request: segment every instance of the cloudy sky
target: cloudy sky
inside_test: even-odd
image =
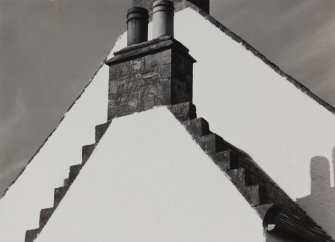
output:
[[[118,36],[125,27],[125,12],[131,6],[130,0],[0,0],[0,194],[17,175],[44,140],[55,127],[65,112],[81,91],[104,58]],[[335,105],[335,19],[335,0],[212,0],[212,15],[259,50],[272,61],[331,104]]]

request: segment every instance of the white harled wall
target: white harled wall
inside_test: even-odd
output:
[[[57,242],[61,241],[82,242],[90,242],[94,241],[105,242],[115,241],[124,242],[160,242],[183,241],[201,242],[205,241],[218,242],[226,241],[228,237],[230,242],[239,242],[243,241],[258,242],[265,241],[263,234],[262,223],[259,217],[230,181],[192,139],[185,129],[174,117],[167,108],[164,107],[125,117],[114,119],[111,125],[88,161],[38,238],[36,242]]]
[[[43,146],[39,153],[37,154],[14,184],[9,189],[5,196],[0,201],[0,241],[7,242],[23,242],[25,238],[25,231],[31,229],[38,228],[40,209],[47,208],[53,206],[54,188],[59,187],[63,185],[63,180],[68,177],[69,167],[72,165],[81,163],[81,151],[83,145],[94,143],[95,126],[107,122],[107,101],[108,79],[108,67],[104,66],[98,73],[82,95],[65,116],[57,129]]]

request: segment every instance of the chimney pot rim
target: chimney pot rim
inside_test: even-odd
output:
[[[138,13],[142,15],[144,16],[142,17],[148,16],[149,14],[148,10],[142,7],[133,7],[129,9],[128,8],[127,15],[127,16],[133,13]]]
[[[145,22],[149,22],[149,14],[148,10],[145,9],[140,7],[136,7],[129,9],[127,13],[127,24],[130,20],[135,19],[143,19],[147,21]]]
[[[175,9],[174,7],[174,3],[172,1],[168,0],[156,0],[155,2],[154,0],[152,7],[153,9],[159,6],[165,6],[169,9],[173,10]]]

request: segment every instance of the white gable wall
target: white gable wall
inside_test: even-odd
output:
[[[56,242],[63,241],[80,242],[105,241],[134,242],[156,242],[185,241],[200,242],[207,241],[218,242],[225,241],[228,237],[230,242],[239,242],[243,241],[258,242],[264,241],[263,235],[262,222],[256,213],[245,200],[230,181],[192,139],[185,129],[173,116],[168,109],[163,107],[146,112],[116,119],[112,123],[101,141],[38,238],[36,242]]]
[[[69,169],[71,165],[81,163],[81,151],[83,145],[94,143],[95,125],[107,122],[107,105],[108,81],[108,67],[104,66],[95,77],[91,84],[67,114],[57,129],[26,168],[23,173],[9,189],[5,196],[0,201],[0,241],[9,242],[23,242],[25,237],[26,230],[33,229],[38,227],[40,210],[44,208],[52,207],[53,203],[53,196],[54,188],[59,187],[63,185],[63,180],[68,177]]]

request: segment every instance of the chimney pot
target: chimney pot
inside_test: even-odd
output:
[[[149,16],[148,12],[145,8],[139,7],[133,7],[128,10],[127,15],[127,42],[128,46],[139,43],[146,42],[148,39],[148,26]]]
[[[153,4],[153,39],[158,38],[164,36],[169,36],[174,37],[174,3],[168,0],[156,0]]]

